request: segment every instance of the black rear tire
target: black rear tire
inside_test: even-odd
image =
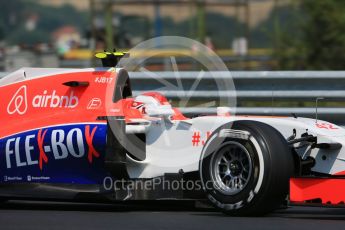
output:
[[[292,152],[283,136],[274,128],[266,124],[255,121],[236,121],[218,129],[213,133],[204,147],[200,164],[200,173],[203,185],[208,197],[212,204],[227,214],[243,216],[253,216],[263,215],[276,209],[283,204],[288,193],[289,183],[289,179],[292,175],[294,165]]]

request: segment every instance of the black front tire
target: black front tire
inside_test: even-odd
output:
[[[283,203],[288,193],[289,183],[289,179],[292,175],[294,165],[292,152],[283,136],[274,128],[266,124],[255,121],[235,121],[216,130],[205,145],[200,163],[200,175],[208,198],[212,204],[227,214],[243,216],[253,216],[263,215],[276,209]],[[248,160],[237,164],[237,168],[231,163],[227,163],[226,169],[220,168],[220,161],[215,162],[216,155],[223,151],[225,157],[230,162],[233,157],[226,152],[237,151],[232,149],[234,144],[244,149],[242,152],[247,153]],[[234,185],[226,179],[222,180],[224,174],[218,177],[216,172],[221,172],[226,170],[228,178],[234,178],[238,181],[239,173],[241,173],[241,178],[245,177],[241,183]],[[250,174],[246,162],[250,162]],[[224,146],[230,150],[223,150]],[[225,164],[225,160],[221,164]]]

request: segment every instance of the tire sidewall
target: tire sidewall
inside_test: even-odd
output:
[[[260,122],[244,121],[240,122],[238,121],[219,128],[213,133],[203,149],[200,162],[200,174],[203,185],[208,198],[212,203],[215,206],[227,212],[234,213],[249,213],[251,209],[254,210],[258,203],[262,204],[270,192],[272,181],[275,183],[279,183],[276,178],[272,178],[273,173],[278,173],[277,176],[280,175],[276,167],[272,167],[272,147],[267,141],[267,136],[260,132],[260,128],[255,128],[255,123],[259,123],[265,127],[264,130],[268,127],[272,129],[274,128]],[[249,181],[243,190],[236,194],[232,195],[227,195],[215,188],[216,184],[211,180],[211,163],[212,155],[216,153],[220,148],[215,147],[216,145],[221,146],[220,143],[225,144],[230,141],[238,142],[245,146],[252,160],[252,172]],[[250,135],[248,141],[240,138],[224,138],[219,136],[220,131],[229,128],[236,130],[248,131]],[[271,192],[272,198],[272,202],[281,198],[280,196],[281,190]],[[274,134],[281,138],[281,135],[278,131],[274,130]],[[270,209],[269,205],[263,209]]]

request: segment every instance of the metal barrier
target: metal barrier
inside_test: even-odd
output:
[[[199,72],[181,72],[177,74],[173,72],[155,72],[149,75],[141,72],[141,73],[134,72],[130,74],[135,96],[145,91],[153,90],[160,91],[169,98],[176,99],[184,99],[191,96],[190,101],[198,100],[236,96],[238,105],[236,109],[236,114],[283,115],[290,116],[294,114],[298,116],[311,117],[315,117],[315,101],[317,97],[323,97],[325,102],[330,102],[339,107],[331,107],[323,108],[319,106],[318,113],[320,118],[341,124],[345,124],[345,108],[340,107],[345,101],[345,71],[235,71],[230,74],[236,88],[236,92],[228,92],[217,89],[214,84],[214,79],[221,80],[229,80],[221,78],[228,75],[221,72],[205,72],[192,95],[188,95],[183,91],[190,89],[195,82]],[[215,113],[215,108],[204,108],[190,107],[181,109],[184,113],[191,114],[195,114],[199,113],[206,114]],[[184,89],[173,88],[166,90],[165,87],[160,86],[161,82],[175,82],[176,78],[180,78]],[[308,107],[276,107],[279,102],[287,103],[292,102],[302,105],[307,104]],[[255,105],[262,104],[266,107],[242,107],[247,101]]]
[[[335,122],[339,124],[345,124],[345,105],[343,109],[341,106],[345,100],[345,71],[240,71],[231,73],[236,90],[230,92],[226,90],[220,90],[215,83],[215,79],[228,81],[230,79],[222,79],[229,73],[219,72],[204,72],[202,77],[195,88],[195,82],[200,72],[154,72],[149,74],[144,72],[131,72],[130,75],[134,96],[146,91],[160,91],[169,98],[175,100],[182,100],[189,99],[192,101],[201,101],[207,99],[223,98],[236,95],[238,104],[236,111],[237,114],[286,115],[296,114],[297,116],[314,117],[315,113],[314,103],[317,97],[323,97],[325,102],[332,102],[334,107],[318,107],[319,118]],[[215,108],[192,107],[181,108],[182,112],[189,114],[196,114],[200,113],[205,114],[215,113]],[[308,105],[308,107],[276,107],[274,104],[278,102],[294,102]],[[252,102],[252,105],[261,104],[266,107],[241,107],[247,102]],[[177,81],[182,81],[183,87],[174,87]],[[193,92],[191,95],[184,93],[193,88]],[[0,77],[4,75],[4,73],[0,73]],[[161,83],[169,83],[168,86]]]
[[[238,101],[248,100],[253,101],[264,101],[271,100],[273,92],[274,99],[284,100],[305,101],[314,101],[316,97],[323,97],[330,101],[345,101],[345,71],[256,71],[250,71],[246,72],[232,72],[232,77],[237,91],[232,93],[237,96]],[[210,87],[207,87],[209,82],[213,81],[213,79],[218,79],[227,75],[221,72],[205,72],[199,84],[198,90],[193,93],[193,99],[198,99],[214,97],[216,98],[229,96],[229,92],[220,91],[216,88],[210,91]],[[160,88],[153,76],[145,76],[145,73],[131,73],[131,80],[134,81],[133,86],[138,90],[150,90],[156,88]],[[184,86],[189,86],[194,83],[199,72],[181,72],[179,74]],[[176,79],[174,72],[154,72],[155,76],[159,76],[159,78],[167,81]],[[185,94],[180,91],[177,90],[173,91],[166,91],[166,96],[171,98],[175,97],[182,98]],[[136,87],[134,83],[139,83]]]

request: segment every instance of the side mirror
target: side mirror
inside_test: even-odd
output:
[[[171,106],[172,105],[165,105],[153,106],[150,105],[146,106],[146,113],[150,116],[159,116],[168,117],[174,115],[175,113]]]
[[[217,116],[231,116],[232,109],[229,107],[217,107]]]

